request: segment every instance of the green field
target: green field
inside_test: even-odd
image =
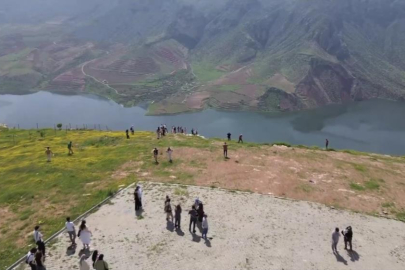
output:
[[[0,135],[0,182],[1,186],[0,203],[0,212],[2,217],[0,221],[0,270],[10,265],[26,252],[33,243],[31,232],[36,224],[41,224],[46,238],[63,227],[65,216],[76,217],[117,190],[121,186],[138,181],[133,174],[124,178],[116,179],[111,175],[123,164],[130,161],[141,162],[139,167],[146,170],[155,164],[152,162],[151,149],[156,146],[162,149],[169,145],[173,147],[183,146],[204,147],[208,146],[208,141],[195,137],[185,140],[175,140],[170,135],[166,140],[156,141],[154,134],[149,132],[137,132],[128,141],[123,132],[92,131],[80,131],[28,130],[24,131],[16,130],[1,130]],[[44,151],[46,146],[51,146],[55,155],[51,163],[47,163]],[[68,155],[67,144],[70,139],[73,143],[75,152],[73,156]],[[177,178],[177,182],[190,183],[191,179],[185,176]],[[156,173],[165,168],[170,164],[162,163]]]

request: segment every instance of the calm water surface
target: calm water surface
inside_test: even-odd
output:
[[[231,132],[234,139],[242,133],[245,141],[264,142],[284,141],[293,144],[298,144],[324,146],[325,137],[329,139],[331,148],[350,149],[388,154],[405,155],[405,103],[381,100],[374,100],[344,105],[333,105],[309,111],[290,113],[277,113],[269,114],[246,112],[222,112],[213,110],[170,116],[145,116],[146,110],[140,107],[124,108],[115,102],[91,95],[81,95],[67,96],[44,92],[39,92],[29,95],[16,96],[12,95],[0,95],[0,123],[7,123],[10,127],[31,128],[36,128],[37,122],[40,128],[51,127],[58,123],[69,124],[73,127],[86,125],[92,127],[100,125],[104,130],[107,125],[109,129],[124,130],[134,125],[137,130],[155,130],[158,125],[165,124],[169,127],[173,125],[187,127],[189,132],[192,128],[198,129],[199,133],[207,137],[225,137],[227,132]]]

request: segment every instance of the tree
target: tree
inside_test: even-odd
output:
[[[57,126],[58,129],[61,130],[63,125],[61,124],[63,123],[58,123]]]

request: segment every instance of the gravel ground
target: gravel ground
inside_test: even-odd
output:
[[[113,270],[153,269],[283,269],[363,269],[372,270],[391,269],[405,269],[405,224],[401,222],[333,209],[314,203],[285,200],[263,195],[196,187],[180,187],[163,184],[144,183],[144,212],[135,214],[132,188],[121,193],[108,204],[86,218],[88,226],[93,233],[91,250],[97,249],[105,255],[105,259]],[[69,269],[79,269],[80,240],[77,250],[68,250],[68,236],[64,232],[50,248],[46,264],[48,270]],[[194,235],[188,231],[188,210],[196,196],[203,200],[209,223],[208,242],[201,238],[200,230]],[[342,238],[338,244],[339,256],[333,255],[331,248],[331,236],[335,227],[342,229],[349,225],[353,226],[353,253],[345,252]],[[182,231],[176,231],[171,224],[166,222],[163,207],[166,194],[171,196],[173,205],[181,201],[183,207],[182,224]]]

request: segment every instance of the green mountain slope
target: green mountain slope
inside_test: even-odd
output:
[[[173,87],[163,88],[154,94],[148,90],[147,100],[139,97],[139,87],[122,87],[121,83],[128,85],[145,85],[145,78],[130,74],[121,81],[115,81],[118,101],[131,105],[144,101],[153,101],[169,104],[181,101],[181,107],[193,109],[209,106],[233,110],[256,110],[263,111],[307,109],[328,104],[375,98],[405,99],[405,1],[395,0],[253,0],[205,1],[173,0],[165,1],[118,0],[102,5],[93,1],[87,2],[82,13],[66,7],[66,18],[57,25],[64,31],[63,38],[75,41],[75,45],[91,43],[95,46],[90,49],[104,51],[103,56],[112,59],[118,55],[124,68],[116,72],[127,73],[132,69],[124,69],[138,58],[133,55],[142,55],[143,59],[158,62],[153,72],[146,66],[147,71],[137,73],[154,75],[147,78],[146,84],[150,85],[150,77],[162,84],[161,78],[170,75],[177,70],[179,61],[169,63],[159,62],[156,48],[169,46],[174,55],[181,55],[182,72],[190,75],[179,77],[174,84],[169,82]],[[66,69],[51,76],[47,72],[35,70],[43,77],[27,80],[38,88],[62,74],[62,80],[69,80],[71,74],[79,74],[75,68],[101,54],[92,52],[92,57],[76,58],[76,66],[66,65]],[[6,54],[19,53],[11,44],[6,42]],[[18,27],[9,32],[20,34],[25,43],[25,35]],[[17,68],[18,75],[27,71],[23,65]],[[109,75],[96,77],[101,81],[109,81]],[[24,78],[18,77],[14,81],[22,82],[17,88],[24,84]],[[57,10],[56,14],[60,17],[64,12]],[[51,36],[47,42],[52,42],[55,38]],[[45,16],[48,22],[53,16]],[[111,69],[107,63],[105,71]],[[97,60],[94,64],[104,60]]]

